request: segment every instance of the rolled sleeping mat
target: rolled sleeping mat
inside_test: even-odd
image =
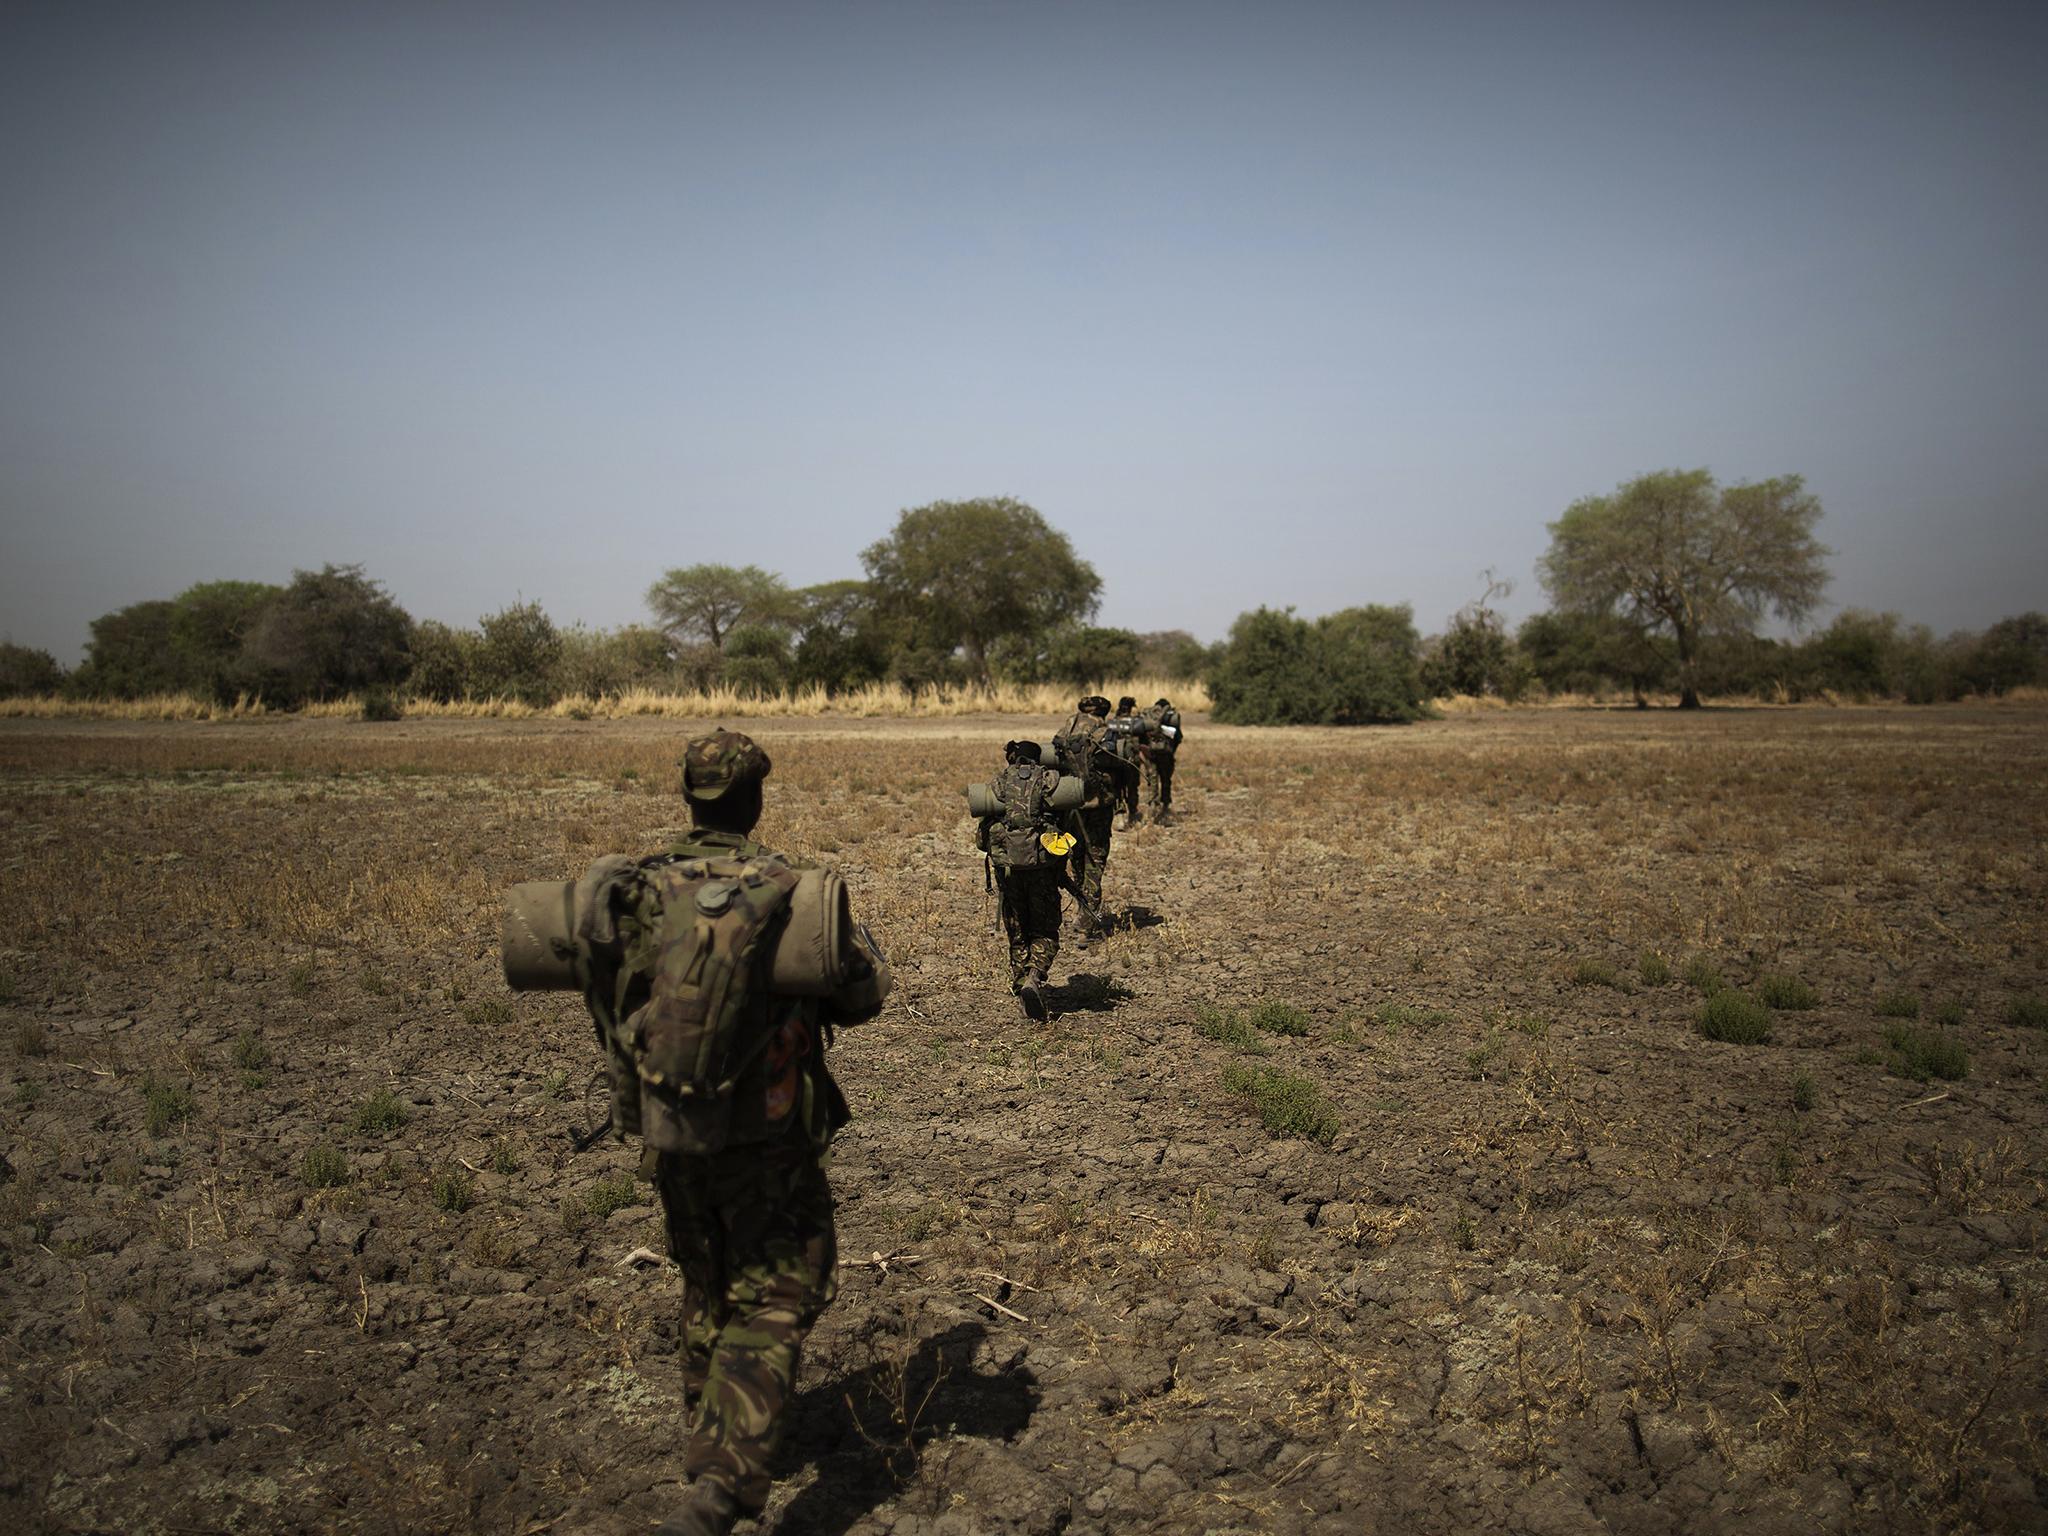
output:
[[[1047,801],[1049,808],[1057,813],[1063,814],[1079,809],[1086,801],[1086,785],[1083,779],[1062,775]]]
[[[1001,813],[1001,803],[993,793],[990,785],[984,782],[967,785],[965,792],[970,815],[978,820]]]
[[[578,989],[573,964],[575,881],[533,881],[515,885],[506,892],[501,933],[501,955],[507,985],[515,992]]]
[[[815,868],[802,870],[790,899],[788,919],[781,929],[769,962],[769,986],[778,995],[827,996],[836,991],[846,979],[848,950],[854,931],[848,893],[842,877],[833,869]]]

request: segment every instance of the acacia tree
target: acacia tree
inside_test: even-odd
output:
[[[1677,666],[1682,708],[1699,708],[1697,673],[1701,639],[1710,633],[1750,633],[1767,609],[1792,623],[1811,613],[1827,583],[1826,550],[1812,534],[1823,508],[1797,474],[1719,488],[1708,470],[1654,472],[1623,484],[1612,495],[1583,498],[1549,526],[1552,543],[1537,567],[1544,587],[1562,608],[1585,614],[1617,614],[1660,647],[1665,640]]]
[[[899,630],[898,650],[921,655],[961,651],[975,681],[988,681],[990,647],[1002,639],[1032,639],[1094,615],[1102,584],[1095,570],[1075,554],[1070,541],[1031,506],[1007,496],[955,502],[942,501],[902,512],[894,531],[861,555],[880,611]]]
[[[753,565],[739,567],[717,564],[702,564],[669,570],[650,587],[645,597],[661,628],[680,643],[700,643],[719,651],[732,628],[744,624],[784,627],[794,622],[798,606],[780,576]]]

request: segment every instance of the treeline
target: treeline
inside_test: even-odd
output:
[[[1219,719],[1242,723],[1368,723],[1418,719],[1434,698],[1657,694],[1940,701],[2048,684],[2048,618],[2034,611],[1944,638],[1892,615],[1848,610],[1807,638],[1778,641],[1755,634],[1754,618],[1766,597],[1785,615],[1804,613],[1823,580],[1819,545],[1777,539],[1774,559],[1745,566],[1752,599],[1660,607],[1664,585],[1634,593],[1616,573],[1671,568],[1672,557],[1646,540],[1667,538],[1676,505],[1705,531],[1694,547],[1722,550],[1772,519],[1803,538],[1820,511],[1795,478],[1724,488],[1695,472],[1661,472],[1575,505],[1557,525],[1542,570],[1557,606],[1510,628],[1494,603],[1510,589],[1489,576],[1486,593],[1425,640],[1406,606],[1357,606],[1312,620],[1265,607],[1238,616],[1226,640],[1206,647],[1181,630],[1147,634],[1093,624],[1102,580],[1034,509],[1008,498],[936,503],[902,513],[892,533],[862,551],[865,577],[794,589],[759,566],[698,565],[667,570],[644,594],[651,622],[606,630],[558,626],[537,602],[515,602],[465,628],[414,618],[357,565],[296,572],[288,584],[216,580],[95,618],[86,660],[68,673],[46,651],[0,643],[0,697],[30,694],[113,700],[170,694],[288,709],[354,695],[374,714],[406,701],[513,700],[532,706],[634,693],[841,694],[889,683],[916,695],[1000,684],[1090,684],[1140,676],[1205,683]]]
[[[184,693],[225,703],[252,697],[275,709],[357,695],[373,710],[405,700],[510,699],[540,707],[564,698],[724,689],[753,699],[816,689],[832,695],[890,682],[916,693],[998,683],[1089,683],[1132,676],[1195,677],[1210,653],[1184,631],[1147,634],[1093,624],[1101,578],[1035,510],[1007,498],[937,503],[901,514],[894,532],[862,553],[867,576],[796,589],[756,566],[695,565],[666,571],[644,594],[652,622],[605,630],[559,626],[537,602],[515,602],[465,628],[412,617],[358,565],[297,572],[286,586],[244,581],[202,582],[173,597],[138,603],[93,620],[86,661],[68,674],[47,652],[0,645],[0,696],[59,693],[100,700]]]

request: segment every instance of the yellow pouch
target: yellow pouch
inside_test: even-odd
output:
[[[1065,857],[1075,845],[1075,838],[1071,835],[1053,831],[1046,831],[1041,834],[1040,839],[1041,846],[1048,852],[1056,857]]]

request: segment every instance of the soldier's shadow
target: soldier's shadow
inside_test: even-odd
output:
[[[1111,1012],[1135,995],[1131,989],[1114,978],[1084,972],[1072,975],[1060,986],[1046,988],[1045,995],[1049,1009],[1055,1015],[1083,1012]]]
[[[913,1481],[926,1448],[938,1440],[965,1437],[1011,1440],[1028,1424],[1041,1396],[1034,1373],[1013,1362],[984,1371],[975,1366],[988,1332],[981,1322],[964,1322],[904,1350],[872,1349],[870,1362],[804,1390],[794,1400],[775,1476],[785,1477],[805,1463],[816,1464],[816,1477],[782,1511],[772,1527],[781,1536],[838,1536]]]

